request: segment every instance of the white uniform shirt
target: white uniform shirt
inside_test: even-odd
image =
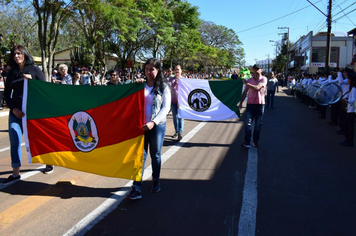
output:
[[[356,89],[354,86],[349,93],[348,102],[348,106],[347,113],[355,113],[354,103],[356,99]]]
[[[350,84],[349,86],[347,77],[345,80],[342,73],[343,72],[338,72],[338,77],[339,85],[340,85],[342,89],[342,93],[347,95],[344,96],[343,98],[346,98],[344,99],[348,98],[348,94],[346,94],[349,91],[349,88]]]

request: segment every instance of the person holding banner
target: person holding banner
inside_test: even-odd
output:
[[[150,151],[152,170],[152,178],[153,182],[151,192],[155,193],[161,191],[160,182],[161,158],[161,151],[163,144],[166,131],[166,117],[170,109],[171,99],[171,94],[167,79],[165,77],[162,69],[160,60],[152,58],[147,60],[144,65],[146,78],[145,85],[145,123],[141,129],[145,131],[144,144],[144,155],[142,177],[144,169],[145,163],[148,153],[148,148]],[[134,181],[131,192],[126,197],[127,199],[136,200],[142,198],[141,189],[142,182]],[[145,81],[141,79],[135,81],[141,83]]]
[[[182,69],[180,65],[175,66],[175,77],[170,77],[169,82],[171,89],[171,94],[172,98],[171,103],[171,107],[173,118],[173,122],[175,129],[175,134],[171,137],[173,138],[177,138],[179,142],[182,138],[183,131],[184,125],[184,119],[182,118],[178,118],[178,80],[183,77],[181,76],[182,72]]]
[[[242,109],[242,105],[248,93],[247,103],[246,110],[245,133],[244,142],[241,146],[243,147],[250,148],[251,137],[252,127],[252,122],[255,121],[255,124],[253,134],[253,145],[258,148],[258,142],[260,137],[261,125],[263,117],[265,105],[265,92],[267,84],[267,78],[262,75],[262,69],[256,64],[252,67],[253,73],[253,77],[247,80],[242,80],[245,85],[245,88],[242,94],[241,100],[239,104],[239,109]]]
[[[5,100],[10,110],[8,123],[9,127],[10,148],[13,173],[7,179],[2,182],[2,185],[7,185],[13,182],[20,180],[21,154],[21,143],[23,131],[22,124],[22,119],[25,115],[22,111],[22,103],[24,79],[33,79],[45,81],[45,77],[39,67],[35,66],[33,58],[25,47],[21,45],[19,45],[12,48],[10,55],[9,62],[11,69],[8,75],[5,88],[4,95]],[[43,173],[51,173],[53,170],[53,166],[47,164],[46,167],[43,171]]]

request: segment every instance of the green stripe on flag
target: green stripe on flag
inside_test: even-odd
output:
[[[27,107],[27,119],[33,119],[55,117],[69,115],[79,111],[91,109],[120,99],[133,94],[143,89],[145,84],[138,84],[134,83],[125,85],[103,86],[72,85],[55,84],[36,80],[29,80],[28,86]]]
[[[233,111],[240,117],[240,112],[238,106],[239,101],[240,103],[242,93],[243,83],[241,80],[231,80],[227,81],[209,81],[209,85],[213,94],[225,105]]]

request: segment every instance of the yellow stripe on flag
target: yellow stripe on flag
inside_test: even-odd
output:
[[[116,144],[95,149],[92,151],[86,153],[81,151],[75,152],[64,151],[62,152],[53,152],[32,157],[32,163],[41,163],[51,165],[55,165],[77,170],[96,174],[111,177],[130,179],[137,181],[141,181],[142,175],[143,155],[144,135],[141,135],[132,139]]]

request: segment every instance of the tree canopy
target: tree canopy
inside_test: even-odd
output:
[[[91,66],[106,68],[107,59],[113,54],[119,55],[118,65],[125,68],[128,60],[135,62],[144,60],[149,57],[155,57],[163,61],[164,65],[172,67],[178,64],[193,70],[204,70],[227,69],[244,64],[244,51],[237,35],[232,29],[199,19],[198,7],[181,0],[70,0],[33,0],[29,1],[9,0],[0,4],[5,11],[0,12],[0,31],[4,39],[0,50],[2,54],[16,44],[21,44],[27,47],[32,55],[41,56],[44,73],[48,79],[52,71],[54,52],[76,46],[85,47],[92,59]]]

